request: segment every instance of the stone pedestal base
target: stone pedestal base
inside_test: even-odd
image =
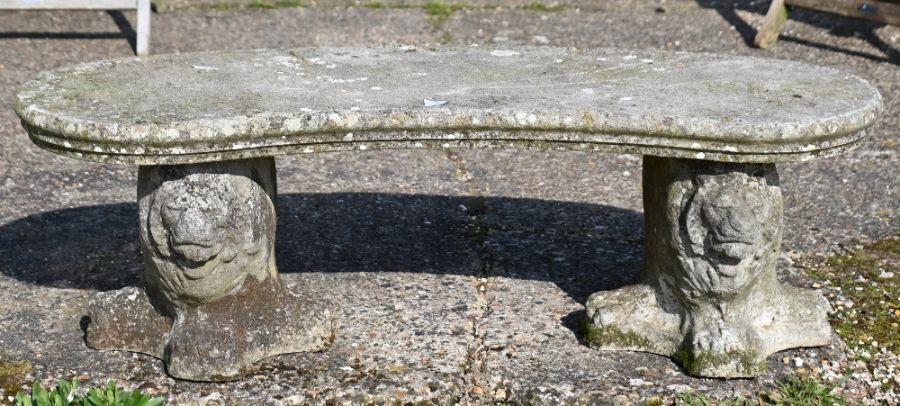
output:
[[[86,342],[91,348],[142,352],[164,360],[169,374],[176,378],[203,381],[220,381],[240,378],[242,369],[265,357],[285,353],[323,350],[333,340],[333,320],[327,305],[304,294],[289,291],[279,279],[274,258],[275,219],[275,182],[274,161],[270,158],[257,159],[190,165],[141,167],[139,174],[139,198],[142,246],[145,260],[145,286],[100,293],[90,305]]]
[[[328,347],[333,339],[332,324],[328,309],[323,304],[304,299],[279,284],[259,284],[215,305],[193,308],[174,317],[168,316],[153,305],[144,289],[136,287],[101,293],[91,302],[89,313],[90,321],[86,342],[91,348],[124,350],[148,354],[164,360],[169,375],[181,379],[200,381],[226,381],[240,378],[242,369],[266,357],[287,353],[323,350]]]
[[[647,263],[643,276],[643,284],[593,294],[587,301],[586,337],[591,346],[601,349],[645,351],[675,357],[690,374],[708,377],[754,377],[765,371],[765,358],[772,353],[789,348],[826,345],[830,340],[831,330],[826,317],[829,307],[825,299],[815,292],[779,284],[775,274],[775,262],[779,254],[782,232],[782,202],[777,173],[774,164],[736,164],[654,157],[644,157],[644,197]]]

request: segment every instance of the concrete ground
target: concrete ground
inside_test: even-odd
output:
[[[771,372],[755,380],[722,380],[690,378],[669,359],[649,354],[593,351],[580,343],[576,330],[588,294],[634,282],[642,264],[641,164],[637,155],[503,151],[379,151],[279,157],[279,267],[289,284],[304,284],[341,304],[339,334],[333,348],[323,353],[278,356],[261,363],[240,382],[219,384],[178,382],[168,378],[156,358],[121,352],[97,352],[84,347],[80,323],[93,292],[138,284],[142,268],[136,223],[136,168],[76,161],[40,150],[29,141],[11,108],[14,89],[40,71],[82,61],[129,56],[130,13],[2,11],[0,19],[0,225],[0,360],[28,361],[35,369],[26,379],[78,378],[85,385],[101,385],[109,379],[170,398],[174,404],[266,404],[391,402],[484,403],[503,399],[525,403],[641,404],[653,396],[668,398],[689,387],[717,398],[756,393],[797,368],[845,358],[839,338],[829,347],[783,352],[769,358]],[[578,1],[560,11],[476,7],[455,11],[447,20],[428,15],[420,8],[320,7],[279,9],[182,10],[153,16],[152,53],[247,48],[331,45],[458,44],[652,48],[766,56],[834,66],[872,81],[884,95],[886,111],[863,147],[842,157],[780,166],[785,199],[785,255],[779,273],[794,284],[809,284],[791,260],[831,252],[900,231],[900,144],[897,137],[900,126],[900,29],[799,10],[787,24],[786,37],[771,51],[759,51],[747,45],[768,3],[695,1],[633,0],[580,8]],[[888,395],[862,378],[852,376],[845,393],[864,402]]]

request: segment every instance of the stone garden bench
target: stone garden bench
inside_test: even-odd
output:
[[[403,48],[275,50],[182,54],[89,63],[41,74],[17,92],[16,109],[33,142],[52,152],[93,161],[139,165],[138,193],[141,240],[146,269],[144,286],[100,293],[90,306],[86,340],[91,348],[137,351],[164,359],[171,376],[193,380],[225,380],[239,377],[241,368],[269,355],[326,349],[335,335],[332,314],[322,298],[290,291],[280,282],[274,256],[276,197],[275,155],[396,148],[512,148],[630,153],[644,155],[643,183],[647,258],[641,284],[593,294],[587,301],[586,339],[597,349],[645,351],[674,357],[692,374],[717,377],[752,377],[764,371],[766,355],[788,348],[825,345],[830,339],[827,302],[815,292],[778,283],[774,268],[782,237],[782,198],[775,163],[838,155],[860,144],[883,106],[878,91],[864,80],[837,70],[784,61],[703,54],[533,48],[511,49],[451,48],[434,50]]]

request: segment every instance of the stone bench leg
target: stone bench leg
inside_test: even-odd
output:
[[[825,345],[830,341],[831,329],[825,317],[830,307],[818,293],[781,284],[776,280],[775,263],[779,255],[782,236],[782,198],[775,164],[745,164],[653,157],[644,157],[643,182],[647,257],[642,284],[594,293],[587,301],[586,338],[591,346],[605,350],[629,350],[650,352],[675,357],[690,374],[708,377],[754,377],[765,371],[767,356],[783,349]]]
[[[274,245],[276,222],[276,184],[274,161],[271,157],[224,162],[166,166],[144,166],[140,168],[138,189],[141,239],[145,265],[144,288],[131,287],[99,294],[90,305],[86,342],[94,349],[134,351],[149,354],[165,361],[169,374],[176,378],[205,381],[218,381],[239,378],[243,368],[262,358],[283,353],[323,350],[333,338],[332,315],[325,304],[302,293],[289,291],[280,280],[275,264]]]

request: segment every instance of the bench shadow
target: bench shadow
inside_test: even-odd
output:
[[[801,8],[792,7],[789,14],[789,19],[811,25],[821,29],[827,29],[829,34],[841,37],[859,37],[880,51],[883,55],[847,49],[794,36],[782,34],[778,41],[791,42],[832,52],[837,52],[878,62],[884,62],[900,65],[900,51],[877,36],[876,29],[886,26],[884,24]],[[766,1],[761,2],[750,0],[724,1],[718,0],[696,0],[701,7],[713,9],[725,20],[734,27],[748,47],[754,47],[753,41],[758,30],[737,14],[737,9],[763,15],[767,12],[770,2]]]
[[[0,39],[46,39],[75,40],[79,39],[88,40],[111,39],[123,39],[127,40],[132,51],[136,52],[137,34],[135,29],[127,19],[122,11],[118,10],[111,10],[106,11],[121,32],[44,32],[3,31],[0,31]]]
[[[288,194],[278,197],[277,265],[282,273],[327,272],[404,272],[490,276],[552,282],[581,304],[591,292],[613,289],[636,281],[643,261],[643,214],[605,205],[526,199],[356,193]],[[143,270],[136,205],[123,203],[66,209],[35,214],[0,226],[0,272],[21,281],[52,287],[109,290],[139,284]]]

